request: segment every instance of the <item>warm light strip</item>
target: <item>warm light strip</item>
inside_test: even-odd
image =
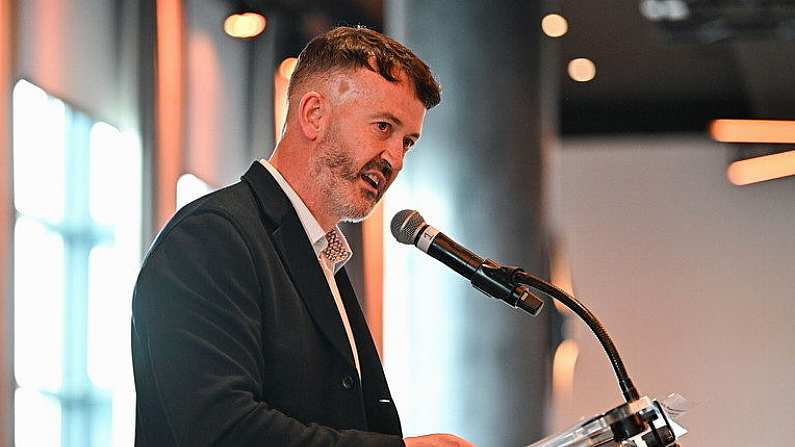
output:
[[[786,144],[795,143],[795,121],[779,120],[754,120],[732,119],[718,119],[711,122],[709,128],[710,135],[714,140],[722,142],[739,143],[773,143]]]
[[[11,408],[12,396],[12,376],[10,360],[13,356],[11,326],[10,306],[8,300],[12,298],[11,283],[12,236],[13,214],[12,183],[12,165],[11,161],[12,145],[11,129],[12,85],[14,74],[15,14],[12,0],[0,0],[0,99],[0,152],[0,339],[4,340],[0,344],[0,434],[0,446],[10,446],[13,427],[13,420]]]
[[[555,352],[553,360],[553,395],[560,401],[568,401],[573,396],[573,389],[574,375],[576,363],[579,353],[578,347],[575,341],[571,339],[565,339],[558,347]]]
[[[290,78],[297,62],[296,58],[290,57],[282,61],[274,75],[274,127],[275,143],[279,142],[281,138],[284,123],[285,123],[288,105],[288,97],[287,93]]]
[[[176,185],[181,172],[184,118],[183,113],[183,89],[182,4],[182,0],[157,0],[156,5],[157,40],[156,119],[156,185],[155,189],[156,201],[155,224],[157,229],[161,228],[176,210]]]
[[[786,152],[763,156],[734,162],[727,168],[727,176],[730,182],[736,185],[745,185],[778,178],[795,175],[795,150]]]
[[[570,295],[574,295],[573,288],[573,283],[571,271],[568,259],[565,253],[563,243],[557,243],[554,249],[551,261],[550,272],[550,278],[552,283]],[[564,315],[572,315],[573,311],[561,303],[557,300],[552,300],[557,310]]]
[[[383,291],[384,247],[384,236],[383,231],[384,221],[383,200],[376,207],[369,217],[362,223],[363,255],[363,268],[365,303],[366,318],[377,349],[383,359],[383,301],[384,295]]]

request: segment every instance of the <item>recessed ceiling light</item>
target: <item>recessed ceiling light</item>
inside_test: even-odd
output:
[[[584,58],[577,58],[570,61],[568,65],[568,72],[570,77],[577,82],[585,82],[590,81],[596,77],[596,68],[594,63],[590,59]]]
[[[266,20],[264,16],[253,12],[248,12],[241,14],[235,14],[228,16],[224,23],[224,31],[230,36],[238,38],[249,38],[254,37],[263,32],[266,26]]]
[[[555,38],[565,35],[568,29],[568,24],[566,19],[560,15],[556,14],[548,14],[542,19],[541,24],[542,30],[547,36]]]

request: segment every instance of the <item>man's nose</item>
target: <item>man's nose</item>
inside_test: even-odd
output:
[[[403,161],[404,155],[405,157],[405,152],[401,141],[399,144],[391,143],[388,147],[383,153],[382,156],[391,166],[394,174],[402,169]]]

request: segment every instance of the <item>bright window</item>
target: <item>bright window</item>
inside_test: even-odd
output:
[[[191,202],[207,194],[213,190],[206,182],[192,174],[187,173],[180,176],[177,182],[176,193],[176,207],[178,209]]]
[[[141,189],[142,167],[139,139],[79,112],[24,79],[16,84],[13,93],[14,145],[13,149],[14,201],[16,212],[14,231],[14,306],[15,446],[87,447],[132,445],[134,425],[134,393],[130,355],[130,312],[132,289],[141,253]]]

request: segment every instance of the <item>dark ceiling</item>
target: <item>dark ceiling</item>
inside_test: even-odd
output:
[[[561,39],[561,125],[564,133],[647,131],[702,131],[710,119],[723,117],[742,118],[752,117],[791,118],[795,115],[795,62],[795,45],[785,34],[761,32],[771,28],[773,23],[788,22],[795,31],[795,4],[791,2],[740,0],[679,0],[696,20],[662,21],[653,22],[641,13],[641,2],[630,0],[604,0],[597,2],[562,0],[560,11],[569,21],[569,33]],[[589,57],[597,65],[597,76],[592,82],[578,83],[568,78],[565,71],[566,62],[575,57]],[[645,3],[666,3],[652,0]]]
[[[560,127],[563,134],[703,131],[710,119],[725,117],[794,118],[795,111],[795,0],[607,0],[597,1],[561,0],[549,12],[561,13],[569,22],[569,32],[559,40]],[[383,0],[249,0],[249,4],[266,12],[276,10],[290,22],[291,33],[285,40],[286,52],[296,54],[310,37],[336,24],[362,24],[378,30],[383,29]],[[568,60],[584,56],[594,61],[597,68],[596,78],[589,82],[574,82],[567,75]],[[676,21],[665,17],[666,7],[677,14]]]

